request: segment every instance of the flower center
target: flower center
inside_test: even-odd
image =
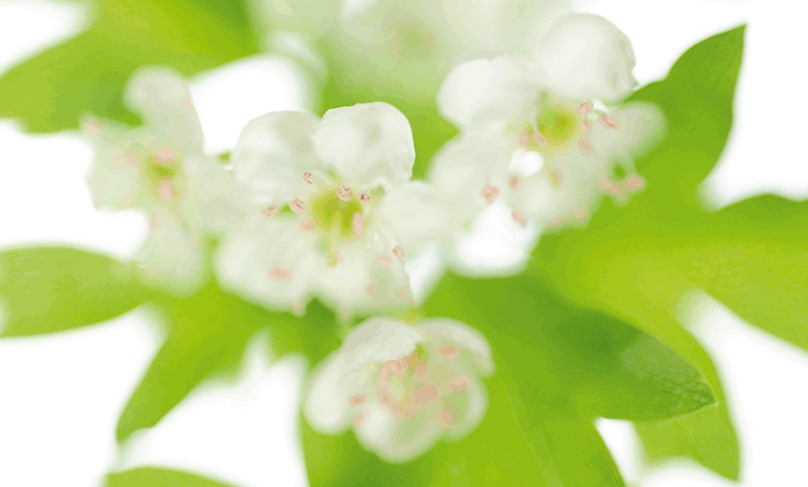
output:
[[[547,145],[539,149],[540,153],[543,150],[551,150],[565,145],[569,142],[576,136],[579,129],[579,116],[575,113],[560,106],[547,106],[542,109],[537,118],[537,122],[536,126],[539,133],[547,140]]]
[[[346,240],[352,239],[363,232],[366,223],[364,219],[362,205],[356,197],[344,202],[338,195],[338,191],[332,188],[324,191],[311,198],[308,206],[310,219],[318,231],[325,236]]]

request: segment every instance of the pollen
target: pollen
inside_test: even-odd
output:
[[[305,172],[303,175],[304,180],[307,184],[312,185],[314,182],[314,175],[310,172]]]
[[[361,213],[357,212],[352,215],[351,222],[353,233],[357,234],[361,234],[364,229],[364,219]]]
[[[304,213],[305,213],[306,208],[305,204],[302,200],[298,199],[294,199],[289,205],[290,210],[295,213],[300,215]]]
[[[399,260],[404,259],[405,255],[404,249],[397,245],[393,247],[392,252]]]
[[[608,129],[619,129],[621,125],[620,121],[616,117],[604,113],[599,116],[598,119],[602,126]]]
[[[174,162],[175,158],[175,155],[173,151],[169,149],[161,149],[154,154],[154,158],[158,163],[167,164]]]
[[[353,197],[353,190],[345,185],[339,187],[336,191],[337,196],[341,201],[346,202],[350,201]]]
[[[281,266],[275,265],[270,270],[268,274],[269,279],[274,281],[281,280],[291,280],[294,274],[289,270]]]
[[[489,184],[484,186],[481,190],[481,194],[486,201],[489,205],[493,203],[500,194],[500,190],[495,186]]]
[[[276,215],[279,211],[279,206],[274,206],[266,208],[263,212],[263,215],[268,218],[270,218]]]

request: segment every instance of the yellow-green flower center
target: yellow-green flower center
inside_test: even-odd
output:
[[[354,220],[354,214],[363,215],[361,204],[355,197],[346,202],[339,199],[334,189],[328,189],[310,199],[308,207],[310,220],[314,223],[316,230],[328,237],[342,239],[350,239],[356,236]]]
[[[537,126],[538,132],[547,140],[547,145],[539,150],[552,150],[564,146],[577,137],[580,127],[580,117],[573,111],[560,106],[545,106],[540,112],[537,118]]]

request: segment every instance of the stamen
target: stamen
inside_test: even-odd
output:
[[[289,205],[290,210],[297,214],[303,214],[305,211],[305,204],[299,199],[294,199]]]
[[[136,157],[130,154],[131,155],[126,155],[123,160],[124,164],[125,164],[132,167],[136,166],[138,161]]]
[[[581,115],[585,115],[589,113],[593,110],[595,104],[591,101],[586,101],[579,105],[579,106],[576,111]]]
[[[404,259],[405,255],[404,249],[397,245],[392,249],[392,253],[399,259]]]
[[[620,196],[620,190],[612,181],[608,179],[601,180],[601,187],[605,192],[614,196]]]
[[[302,312],[303,310],[302,304],[299,302],[294,302],[292,303],[291,304],[291,308],[294,313],[298,314]]]
[[[525,130],[520,134],[519,141],[519,145],[522,147],[526,147],[530,145],[530,132],[529,130]]]
[[[415,368],[415,369],[414,373],[417,380],[422,381],[422,382],[427,380],[428,378],[428,371],[426,366],[424,365],[420,365]]]
[[[84,126],[85,129],[90,135],[95,136],[99,134],[100,128],[99,124],[94,118],[89,118],[85,121]]]
[[[310,231],[314,230],[315,226],[315,224],[311,221],[305,218],[300,221],[300,228],[305,231]]]
[[[581,208],[576,208],[574,212],[574,215],[577,220],[584,220],[586,216],[585,210]]]
[[[481,194],[484,198],[488,204],[492,204],[496,199],[500,193],[499,189],[495,186],[489,184],[484,186],[481,190]]]
[[[175,157],[174,153],[169,149],[161,149],[156,152],[154,156],[155,160],[160,163],[166,164],[174,161]]]
[[[510,188],[515,191],[520,187],[521,181],[520,177],[516,175],[511,175],[510,178]]]
[[[367,394],[362,393],[352,396],[349,400],[349,401],[352,406],[359,407],[363,407],[367,401]]]
[[[265,217],[270,218],[276,215],[279,211],[279,206],[275,206],[269,207],[264,210],[263,213]]]
[[[366,294],[371,298],[375,297],[377,290],[376,284],[375,283],[371,283],[366,286]]]
[[[389,267],[391,263],[391,259],[380,253],[377,257],[377,261],[380,266],[385,268]]]
[[[430,382],[424,384],[413,391],[413,395],[416,406],[420,406],[422,404],[436,402],[439,396],[439,390],[436,384]]]
[[[353,193],[352,189],[348,187],[343,185],[336,190],[336,194],[339,199],[344,202],[350,201],[353,197]]]
[[[392,370],[393,374],[398,377],[402,377],[406,375],[408,367],[408,364],[410,356],[406,355],[392,362],[393,363]]]
[[[531,140],[537,145],[543,147],[548,145],[548,141],[547,140],[542,134],[538,132],[534,132],[531,136]]]
[[[464,391],[469,387],[469,383],[468,379],[462,376],[457,376],[450,380],[448,385],[450,390],[454,393],[458,393]]]
[[[358,427],[362,425],[365,421],[367,417],[367,412],[365,411],[360,411],[354,418],[353,423],[353,427]]]
[[[165,178],[160,181],[158,185],[161,197],[164,201],[168,201],[172,200],[175,196],[175,187],[173,182],[169,178]]]
[[[371,198],[369,194],[365,192],[361,192],[359,196],[359,198],[360,202],[364,203],[369,202]]]
[[[449,427],[454,423],[454,419],[452,415],[448,410],[444,409],[440,409],[438,413],[438,421],[445,427]]]
[[[397,296],[399,299],[403,299],[406,298],[407,294],[407,291],[403,288],[399,288],[397,292]]]
[[[379,371],[377,379],[377,386],[380,390],[386,388],[390,381],[391,375],[390,367],[385,365],[388,363],[382,365]]]
[[[459,347],[451,347],[443,346],[438,349],[438,353],[443,357],[451,360],[455,358],[459,355],[460,351]]]
[[[274,281],[279,280],[291,280],[294,274],[289,270],[281,266],[275,265],[270,270],[268,274],[269,279]]]
[[[511,213],[512,218],[518,223],[522,225],[526,225],[526,218],[524,214],[521,210],[517,209],[513,209]]]
[[[310,185],[314,183],[314,177],[312,173],[310,172],[304,172],[303,177],[305,182]]]
[[[557,169],[555,169],[550,172],[549,177],[550,175],[551,182],[556,189],[560,186],[562,180],[562,176],[561,172]]]
[[[581,131],[585,134],[589,134],[591,130],[591,121],[585,119],[581,121],[580,128],[581,126]]]
[[[642,188],[645,184],[644,179],[638,175],[634,174],[630,174],[632,175],[627,176],[624,182],[625,185],[632,190],[637,190]]]
[[[355,234],[359,234],[363,232],[364,228],[364,219],[362,215],[358,212],[357,212],[352,215],[351,225],[352,223],[352,229]]]
[[[616,117],[604,113],[599,116],[598,119],[602,126],[608,129],[618,129],[622,126],[620,122]]]
[[[581,137],[578,142],[578,146],[581,151],[586,154],[591,154],[594,150],[594,149],[591,143],[588,139]]]

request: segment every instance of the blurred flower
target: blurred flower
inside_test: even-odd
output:
[[[427,319],[416,327],[392,318],[374,318],[363,323],[352,331],[338,350],[325,359],[313,374],[313,380],[304,405],[304,414],[311,426],[321,433],[338,434],[352,427],[363,446],[390,462],[404,462],[424,453],[442,437],[457,439],[464,437],[478,425],[484,415],[487,405],[486,391],[477,377],[490,375],[494,370],[489,344],[478,331],[462,323],[448,319]]]
[[[499,198],[510,206],[513,219],[522,224],[533,218],[544,227],[586,221],[604,194],[620,198],[643,187],[645,181],[633,172],[632,158],[649,149],[662,135],[662,116],[658,110],[646,104],[627,103],[610,110],[600,102],[613,102],[629,94],[636,83],[631,72],[634,65],[634,53],[626,36],[607,20],[590,14],[574,14],[560,17],[543,36],[533,55],[509,54],[491,60],[481,59],[461,64],[452,70],[439,90],[438,105],[444,116],[462,128],[462,135],[447,144],[435,158],[430,168],[430,180],[457,197],[470,219]]]
[[[269,307],[302,311],[312,295],[318,295],[346,315],[354,311],[404,307],[411,304],[411,292],[404,265],[407,250],[421,242],[442,237],[453,229],[459,219],[450,214],[450,203],[432,187],[422,182],[410,182],[415,155],[410,124],[402,113],[387,103],[370,103],[328,110],[321,121],[309,114],[294,112],[270,113],[251,122],[244,130],[231,157],[238,183],[255,208],[252,214],[225,238],[216,261],[217,273],[223,286]]]
[[[88,181],[94,205],[99,208],[127,209],[138,208],[144,210],[151,218],[149,235],[137,259],[146,278],[173,292],[186,293],[194,291],[205,280],[206,263],[204,234],[220,234],[243,215],[234,179],[223,164],[202,154],[202,131],[186,85],[181,75],[169,68],[143,68],[135,74],[125,89],[124,97],[127,107],[141,116],[144,121],[142,126],[133,128],[88,116],[82,122],[83,131],[89,135],[95,147],[94,166]]]

